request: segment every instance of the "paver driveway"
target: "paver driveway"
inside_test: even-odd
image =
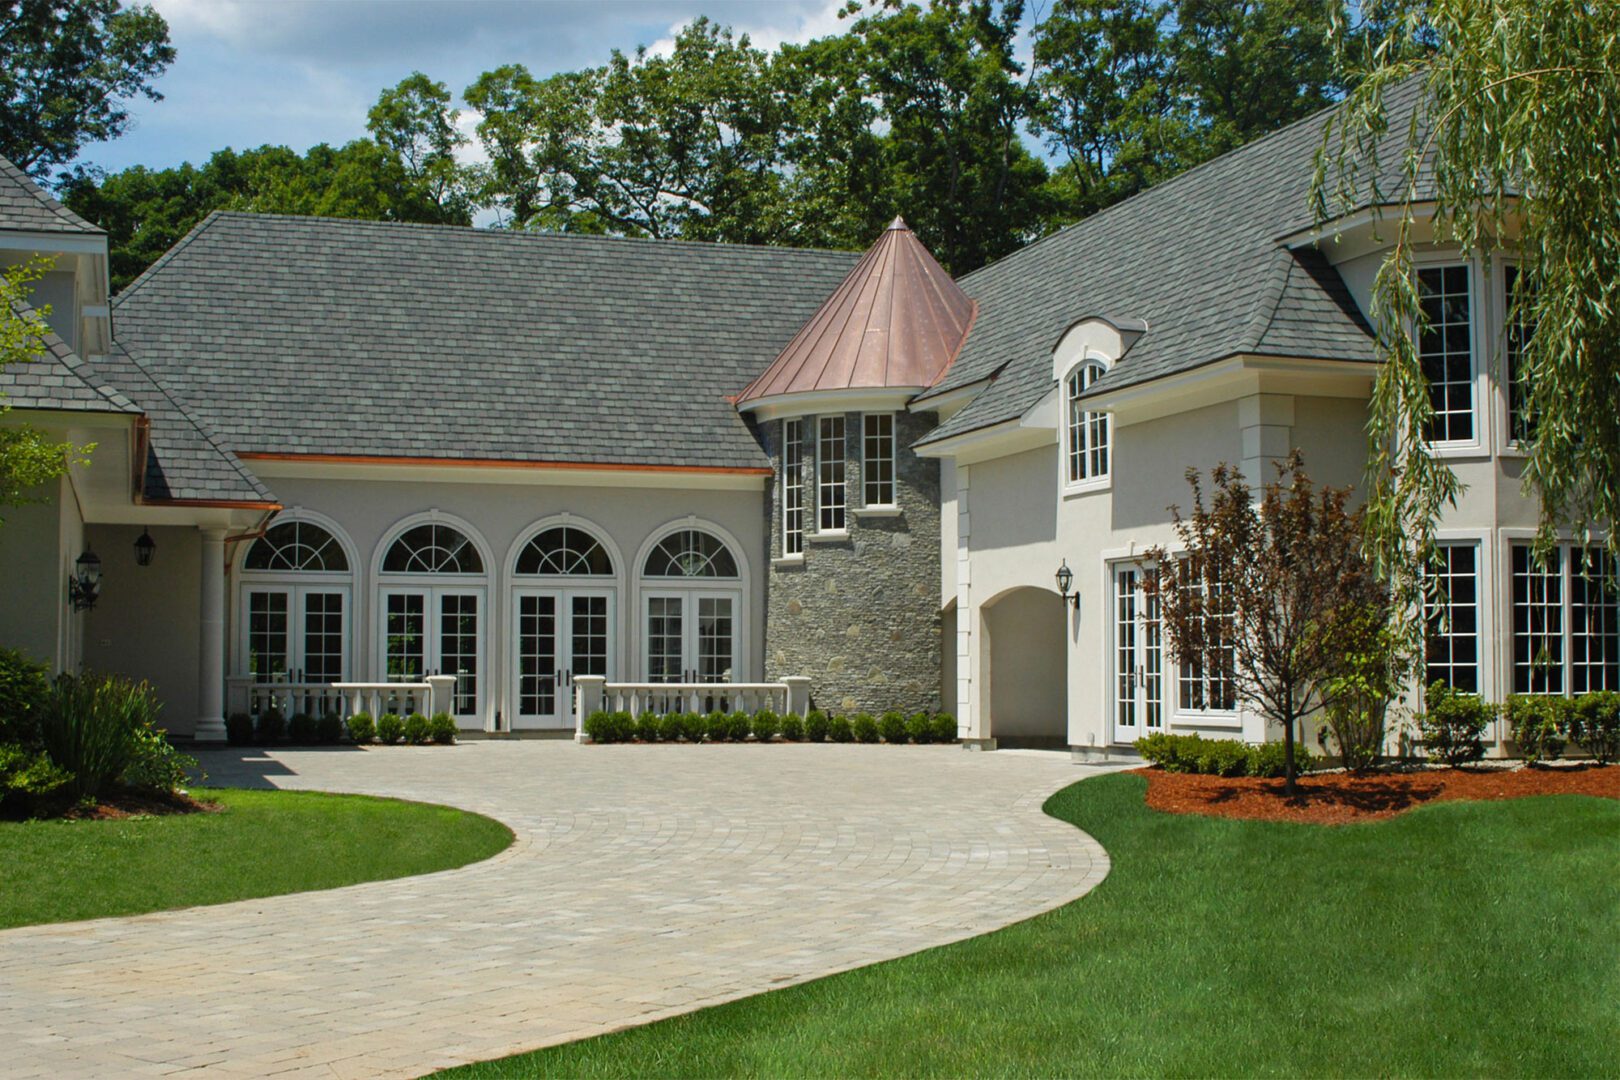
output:
[[[438,874],[175,912],[0,931],[0,1070],[9,1075],[153,1075],[190,1067],[217,1074],[410,1075],[611,1030],[983,933],[1074,899],[1103,879],[1108,857],[1087,835],[1040,812],[1047,795],[1088,773],[1057,754],[968,754],[956,747],[776,746],[579,746],[565,742],[496,742],[441,748],[207,753],[200,756],[215,783],[366,792],[451,804],[494,816],[514,828],[515,845],[490,861]]]

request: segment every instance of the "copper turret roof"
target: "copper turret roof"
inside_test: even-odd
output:
[[[965,339],[975,311],[974,303],[957,285],[898,216],[827,300],[788,343],[768,369],[744,390],[737,400],[740,407],[780,395],[858,389],[929,387],[947,370]]]

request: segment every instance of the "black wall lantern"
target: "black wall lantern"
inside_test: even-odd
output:
[[[150,566],[156,547],[155,541],[150,537],[149,530],[143,529],[143,535],[134,542],[137,564],[142,567]]]
[[[76,573],[69,580],[69,597],[74,611],[80,611],[92,608],[98,598],[101,579],[101,561],[92,551],[86,550],[76,561],[75,567]]]
[[[1054,576],[1059,589],[1061,597],[1077,610],[1079,603],[1079,595],[1077,591],[1071,593],[1073,581],[1073,574],[1071,569],[1067,567],[1065,558]]]

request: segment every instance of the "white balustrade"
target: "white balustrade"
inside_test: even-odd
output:
[[[345,696],[330,683],[291,682],[287,681],[258,682],[249,677],[232,677],[227,680],[228,712],[256,716],[273,708],[287,718],[303,713],[318,718],[329,713],[345,715]]]
[[[334,713],[345,718],[363,711],[375,717],[390,712],[403,716],[419,712],[425,715],[450,711],[455,680],[453,676],[430,676],[422,682],[341,683],[320,683],[277,681],[259,682],[248,675],[227,678],[228,710],[255,716],[271,709],[279,710],[285,718],[304,713],[316,717]]]

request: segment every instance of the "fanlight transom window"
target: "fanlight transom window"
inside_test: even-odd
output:
[[[244,569],[266,571],[348,572],[349,566],[344,550],[333,535],[320,526],[307,521],[292,521],[274,525],[250,547],[245,558]]]
[[[515,573],[525,575],[580,575],[611,576],[614,571],[611,557],[597,539],[583,529],[561,526],[544,530],[526,544],[517,557]]]
[[[644,576],[670,578],[738,578],[738,568],[733,555],[721,540],[709,533],[693,529],[677,531],[662,540],[648,556],[644,569]]]
[[[418,573],[471,574],[482,573],[484,569],[481,557],[474,545],[467,536],[452,526],[436,524],[423,524],[408,529],[390,546],[381,569],[387,573]]]

